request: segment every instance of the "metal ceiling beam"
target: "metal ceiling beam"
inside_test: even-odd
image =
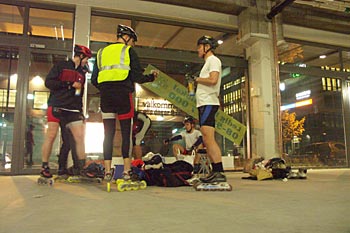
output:
[[[272,7],[270,12],[266,15],[267,18],[271,20],[274,17],[278,14],[285,8],[289,5],[293,3],[296,0],[287,0],[283,1],[279,3]]]

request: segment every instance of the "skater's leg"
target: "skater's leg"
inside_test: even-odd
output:
[[[103,119],[104,129],[104,135],[103,150],[104,160],[105,170],[105,174],[110,173],[111,168],[111,164],[113,148],[113,141],[115,133],[116,127],[116,121],[113,114],[113,118],[111,119]]]
[[[133,147],[133,151],[134,159],[142,159],[142,149],[141,145],[134,145]]]
[[[78,160],[78,165],[79,173],[80,175],[84,175],[83,170],[84,170],[86,157],[85,152],[85,139],[84,141],[85,135],[85,126],[84,122],[82,120],[78,121],[70,122],[67,126],[73,136],[74,140],[75,148]]]
[[[132,140],[132,136],[131,132],[132,126],[132,118],[130,119],[119,119],[120,123],[121,132],[122,136],[122,154],[124,162],[124,173],[129,173],[129,172],[131,168],[131,160]]]
[[[183,155],[184,150],[185,150],[183,146],[182,148],[182,146],[178,144],[174,144],[173,147],[173,154],[177,161],[178,159],[179,161],[179,157],[182,153]]]
[[[215,115],[218,110],[218,106],[206,105],[208,106],[203,106],[198,108],[200,115],[200,123],[201,127],[200,130],[202,134],[203,138],[203,142],[206,147],[207,154],[212,164],[212,172],[209,176],[205,178],[201,178],[201,182],[222,182],[226,181],[226,177],[223,172],[222,156],[221,151],[215,139]]]
[[[84,141],[85,135],[85,123],[84,125],[83,121],[75,121],[77,122],[72,122],[67,125],[73,136],[75,144],[76,152],[79,161],[80,160],[85,160],[86,157],[85,152],[85,139]]]
[[[58,161],[59,166],[58,173],[60,175],[62,175],[66,173],[67,167],[67,160],[70,149],[70,139],[68,129],[61,123],[60,122],[61,136],[62,140],[62,144],[60,150]]]
[[[50,174],[49,164],[48,166],[50,155],[52,150],[52,146],[56,137],[59,126],[60,125],[56,122],[48,122],[48,128],[46,133],[44,142],[42,146],[42,168],[41,175],[48,178],[52,177],[51,172]]]
[[[56,137],[58,131],[59,125],[57,122],[48,122],[48,126],[44,141],[44,142],[42,146],[42,162],[44,163],[48,163],[52,149],[52,147]]]
[[[208,126],[203,126],[202,125],[201,130],[203,137],[204,144],[206,145],[207,150],[207,154],[209,157],[211,162],[214,163],[220,163],[222,162],[221,151],[216,141],[215,140],[215,128]]]

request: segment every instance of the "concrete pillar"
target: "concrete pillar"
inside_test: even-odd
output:
[[[268,159],[274,157],[280,157],[281,153],[279,147],[279,126],[278,117],[279,112],[277,98],[277,92],[276,77],[273,42],[272,36],[271,23],[266,20],[265,16],[269,11],[270,7],[267,1],[259,1],[260,5],[249,8],[242,12],[239,18],[239,39],[238,43],[242,45],[246,48],[246,56],[249,66],[249,77],[248,79],[250,91],[250,124],[249,122],[251,158],[262,157]]]
[[[78,44],[83,45],[89,47],[90,41],[90,36],[91,12],[91,8],[90,6],[82,5],[76,5],[75,19],[74,36],[74,43],[72,44]],[[87,84],[89,83],[85,82],[85,90],[83,102],[83,112],[86,117],[87,114]],[[92,67],[89,68],[92,69]],[[88,73],[87,76],[89,75]]]
[[[247,49],[246,54],[248,59],[249,67],[250,104],[251,113],[251,145],[252,157],[263,157],[267,158],[276,157],[280,157],[278,150],[278,129],[277,124],[278,124],[276,115],[277,111],[276,92],[274,86],[274,64],[273,59],[272,44],[271,40],[265,39],[261,39]]]
[[[90,38],[90,34],[91,14],[91,8],[90,6],[82,5],[76,5],[75,19],[74,36],[74,44],[78,44],[83,45],[89,47]]]
[[[91,12],[91,8],[90,6],[82,5],[76,5],[75,18],[74,32],[73,41],[73,50],[72,54],[74,54],[74,45],[76,44],[83,45],[89,47],[90,37]],[[85,82],[84,94],[83,101],[83,112],[86,117],[87,114],[87,87],[88,82]],[[70,152],[68,159],[68,167],[72,165],[73,163]],[[92,68],[91,66],[90,69]]]

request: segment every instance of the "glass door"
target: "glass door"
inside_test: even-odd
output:
[[[12,149],[14,128],[14,111],[16,100],[17,73],[19,57],[19,49],[15,47],[4,46],[0,46],[0,162],[0,172],[11,172],[11,169],[13,157]]]
[[[26,122],[24,166],[25,169],[39,169],[41,166],[41,149],[44,139],[47,127],[47,118],[46,116],[47,102],[50,92],[45,86],[45,79],[47,74],[54,65],[61,61],[67,60],[69,56],[68,52],[61,52],[57,51],[53,52],[45,51],[37,51],[33,50],[30,54],[30,64],[28,78],[27,106],[26,115]],[[52,149],[52,153],[50,159],[50,167],[56,170],[60,144],[60,135],[58,135]]]

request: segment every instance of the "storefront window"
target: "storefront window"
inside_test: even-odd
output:
[[[7,5],[3,4],[0,4],[0,31],[1,33],[12,34],[23,34],[23,25],[24,7]]]
[[[45,133],[47,129],[47,115],[46,117],[47,102],[50,92],[45,86],[45,79],[50,70],[53,66],[61,61],[64,61],[68,59],[68,55],[57,52],[57,54],[53,53],[46,53],[32,52],[30,58],[30,64],[28,83],[27,105],[26,138],[26,150],[24,164],[24,168],[37,168],[41,166],[41,148],[44,141]],[[51,167],[56,168],[57,159],[56,155],[59,154],[60,142],[60,136],[58,134],[52,148],[52,153],[50,157]],[[28,134],[33,135],[28,138]]]
[[[74,14],[70,12],[66,12],[60,11],[50,10],[31,8],[29,15],[29,22],[28,35],[32,36],[36,36],[52,38],[58,40],[73,39],[73,24]]]
[[[122,24],[124,25],[131,26],[131,21],[126,19],[121,19],[109,17],[97,16],[91,16],[91,34],[90,39],[91,41],[112,43],[116,41],[116,36],[117,28],[118,24]]]
[[[0,171],[11,172],[12,160],[13,130],[14,126],[14,111],[16,95],[17,78],[17,74],[19,54],[18,49],[13,47],[8,47],[0,46],[0,160],[1,162],[0,167]]]
[[[316,67],[326,69],[340,70],[340,62],[339,53],[338,49],[334,49],[318,47],[314,46],[297,44],[293,43],[287,43],[279,46],[279,59],[280,63],[285,64],[293,64],[299,67]]]
[[[319,77],[310,75],[302,74],[296,78],[290,78],[292,74],[284,73],[280,77],[284,87],[281,91],[281,107],[283,139],[283,151],[288,161],[295,166],[305,166],[326,167],[324,166],[340,167],[346,165],[345,149],[338,149],[346,146],[345,145],[342,111],[342,103],[341,80],[337,78]]]
[[[342,51],[342,59],[343,67],[345,70],[343,71],[350,72],[350,51]]]

